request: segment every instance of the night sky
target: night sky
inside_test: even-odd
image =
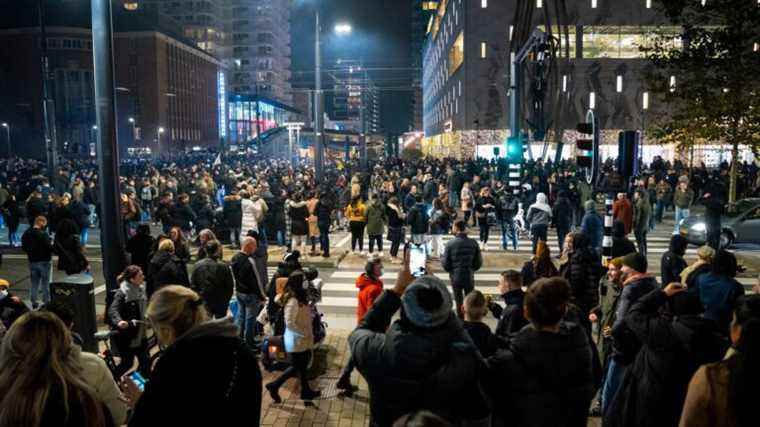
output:
[[[382,124],[386,131],[399,133],[408,131],[411,99],[410,28],[411,0],[295,0],[292,18],[292,64],[294,88],[314,88],[314,10],[316,2],[321,2],[323,37],[323,68],[327,70],[335,67],[335,61],[340,58],[361,60],[370,71],[370,76],[382,90]],[[349,22],[353,28],[353,34],[347,37],[338,37],[333,34],[333,27],[336,22]],[[323,85],[328,86],[333,82],[326,72],[323,76]]]

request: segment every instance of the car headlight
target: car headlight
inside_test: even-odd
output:
[[[698,224],[694,224],[691,228],[691,230],[698,232],[704,232],[706,231],[706,227],[705,223],[696,223]]]

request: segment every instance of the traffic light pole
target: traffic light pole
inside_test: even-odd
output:
[[[99,166],[99,183],[101,215],[101,239],[104,277],[107,291],[106,300],[107,306],[112,301],[114,291],[119,287],[116,278],[125,267],[124,239],[120,207],[119,170],[114,75],[111,0],[91,0],[94,75],[97,125],[97,151]]]
[[[315,93],[314,100],[315,104],[314,109],[315,113],[314,122],[315,142],[314,140],[315,150],[315,170],[317,182],[322,182],[324,175],[324,130],[323,105],[321,71],[320,23],[319,9],[317,9],[315,15],[315,71]]]
[[[57,143],[57,138],[54,101],[49,94],[49,65],[47,45],[47,39],[45,19],[45,9],[44,0],[38,0],[38,15],[41,41],[40,42],[41,56],[40,54],[41,65],[43,100],[43,137],[45,141],[48,175],[51,186],[54,186],[56,173],[58,168]]]

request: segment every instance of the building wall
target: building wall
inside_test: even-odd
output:
[[[460,130],[490,131],[507,129],[509,112],[508,84],[510,28],[514,26],[513,18],[517,2],[486,0],[487,8],[482,8],[483,0],[441,0],[436,36],[428,35],[423,54],[423,79],[424,129],[427,137]],[[566,92],[560,92],[560,98],[566,105],[561,116],[550,119],[567,129],[574,128],[579,121],[583,121],[590,102],[590,92],[595,96],[595,110],[603,128],[611,130],[644,128],[647,115],[657,114],[663,108],[654,104],[651,96],[649,111],[642,109],[643,85],[640,79],[646,63],[631,46],[631,39],[637,43],[663,19],[652,9],[646,9],[644,0],[597,0],[597,8],[591,8],[591,0],[568,2],[568,19],[575,49],[574,56],[559,73],[567,78]],[[449,76],[449,52],[461,30],[464,38],[464,60],[462,66]],[[536,9],[534,26],[543,25],[543,9]],[[487,139],[499,133],[483,133],[482,143],[495,143]],[[622,78],[621,92],[617,90],[618,75]],[[481,45],[485,41],[485,58],[481,58]],[[620,48],[615,51],[609,50],[611,45]],[[543,1],[545,8],[551,2]],[[462,85],[461,96],[459,89],[460,80]]]

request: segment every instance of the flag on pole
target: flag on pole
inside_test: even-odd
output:
[[[221,155],[221,153],[219,153],[215,160],[213,164],[213,166],[218,166],[222,164]]]

